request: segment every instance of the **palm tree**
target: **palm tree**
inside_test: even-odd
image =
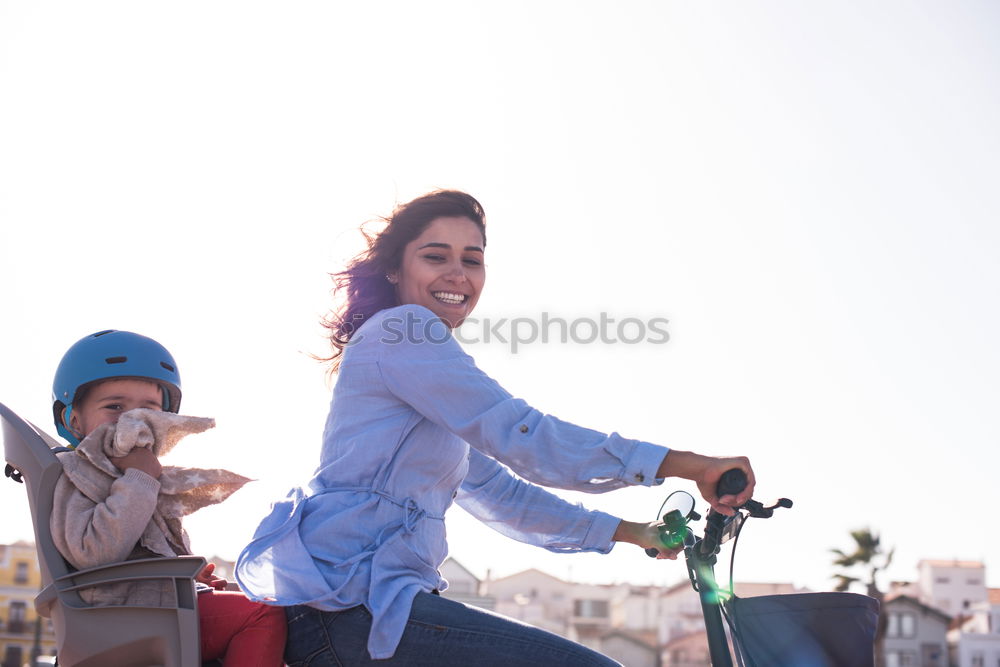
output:
[[[830,549],[837,556],[832,563],[836,566],[848,568],[848,572],[837,573],[833,577],[838,580],[835,591],[846,591],[855,583],[865,584],[867,595],[877,600],[879,604],[879,617],[875,637],[875,667],[882,667],[884,663],[884,642],[887,618],[883,603],[884,594],[877,586],[877,576],[879,572],[888,568],[892,561],[894,548],[885,553],[881,547],[880,536],[872,532],[870,528],[850,531],[855,544],[854,551],[849,554],[839,549]],[[866,571],[866,581],[859,576],[855,576],[849,572],[859,569]]]

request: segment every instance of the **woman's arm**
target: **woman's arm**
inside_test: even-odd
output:
[[[621,520],[602,512],[588,510],[580,504],[572,503],[513,475],[509,470],[494,460],[475,450],[471,450],[468,473],[456,496],[456,502],[476,518],[507,537],[556,552],[592,552],[607,553],[613,547],[614,535]]]
[[[607,554],[616,542],[627,542],[645,549],[651,547],[660,550],[660,558],[675,559],[682,547],[670,549],[662,543],[657,522],[640,523],[621,520],[602,512],[588,510],[579,504],[574,504],[516,477],[495,461],[474,450],[470,454],[470,469],[456,499],[457,503],[487,525],[508,537],[557,552],[571,552],[594,551]]]
[[[405,306],[391,310],[384,317],[409,322],[379,338],[386,330],[382,321],[373,321],[359,346],[372,345],[379,374],[389,392],[431,421],[450,431],[481,452],[507,465],[523,478],[545,486],[591,492],[601,492],[636,484],[658,484],[657,471],[668,450],[652,443],[626,438],[615,433],[607,434],[568,423],[534,409],[524,401],[513,397],[494,380],[477,368],[471,358],[463,352],[443,323],[421,306]]]
[[[445,325],[428,310],[419,306],[406,306],[391,310],[396,329],[374,320],[374,331],[366,332],[366,344],[375,344],[379,372],[389,391],[431,421],[451,431],[479,451],[507,465],[525,479],[544,486],[597,493],[633,485],[655,485],[670,475],[696,481],[703,496],[717,511],[728,515],[752,494],[755,478],[746,458],[715,458],[669,449],[643,441],[624,438],[616,433],[606,434],[571,424],[539,411],[511,395],[477,367],[471,357],[464,353]],[[737,497],[717,498],[714,487],[722,473],[735,466],[747,473],[748,487]]]

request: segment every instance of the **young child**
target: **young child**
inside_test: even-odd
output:
[[[89,435],[96,437],[109,432],[109,428],[94,434],[104,424],[116,424],[122,414],[138,408],[177,414],[181,397],[180,378],[172,355],[155,340],[130,332],[110,330],[86,336],[71,347],[60,362],[53,385],[53,411],[56,428],[74,450]],[[103,501],[94,501],[95,493],[83,493],[71,480],[71,468],[78,463],[72,458],[85,448],[59,455],[65,469],[55,491],[51,527],[56,546],[71,565],[79,569],[128,560],[172,554],[148,549],[161,487],[161,466],[152,447],[136,446],[123,455],[107,458],[117,470]],[[224,590],[228,583],[212,574],[216,566],[210,563],[197,575],[200,591],[198,596],[202,661],[221,659],[224,666],[281,666],[286,636],[284,609],[249,600],[242,592]],[[128,590],[90,591],[92,601],[113,605],[116,596],[141,596],[145,600],[159,600],[164,590],[152,584],[141,590],[133,586]],[[188,553],[186,536],[177,523],[181,538],[164,542],[177,556]],[[187,432],[195,432],[211,426],[211,420],[198,420],[207,423]]]

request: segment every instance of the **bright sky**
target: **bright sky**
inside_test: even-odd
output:
[[[481,318],[668,318],[668,344],[528,344],[467,344],[466,349],[510,391],[562,419],[684,449],[750,456],[758,476],[758,498],[791,497],[796,508],[747,528],[740,544],[736,578],[830,587],[830,547],[850,547],[848,530],[869,525],[897,550],[891,578],[913,579],[919,558],[984,559],[990,585],[1000,586],[1000,534],[987,523],[996,499],[1000,436],[1000,262],[1000,87],[1000,5],[984,1],[562,2],[41,2],[0,0],[0,284],[3,296],[0,401],[51,432],[50,389],[56,363],[70,343],[105,327],[140,331],[163,342],[180,362],[186,413],[217,418],[218,428],[179,444],[173,463],[232,469],[261,480],[187,522],[197,553],[235,558],[272,500],[308,477],[317,458],[329,393],[323,369],[306,354],[327,351],[317,321],[329,304],[329,273],[359,246],[358,225],[435,186],[465,189],[483,201],[489,221],[488,284],[476,314]],[[686,576],[681,563],[655,562],[627,544],[607,555],[556,555],[506,540],[455,508],[449,518],[452,554],[475,573],[503,575],[532,567],[585,582],[672,583]],[[651,519],[668,491],[671,484],[573,499],[629,519]],[[24,492],[6,480],[0,486],[0,543],[32,537]]]

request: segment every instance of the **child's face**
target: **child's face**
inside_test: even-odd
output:
[[[69,428],[82,438],[88,435],[99,426],[106,423],[116,423],[122,413],[137,408],[147,408],[162,411],[162,390],[158,384],[149,381],[133,379],[111,379],[90,388],[80,405],[71,412]]]

